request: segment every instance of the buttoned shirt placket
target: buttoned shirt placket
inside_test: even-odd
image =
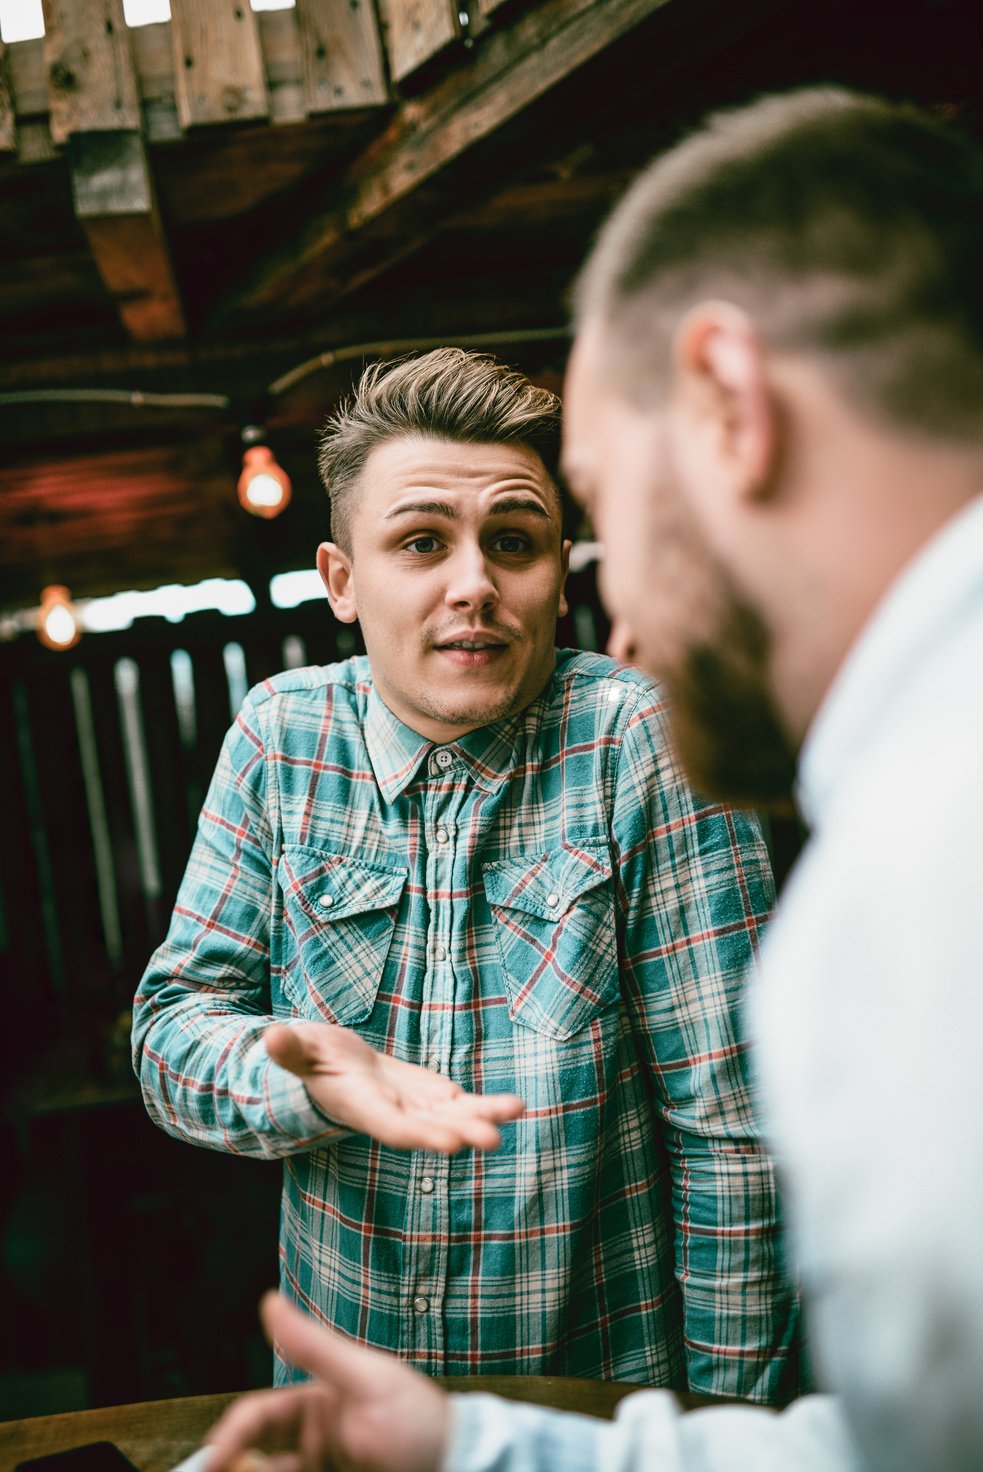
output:
[[[427,847],[426,880],[431,923],[427,939],[427,966],[421,1010],[421,1047],[423,1060],[431,1072],[449,1074],[453,1041],[452,1008],[454,993],[453,941],[453,893],[459,885],[459,833],[468,829],[458,818],[468,795],[460,783],[460,760],[448,745],[431,750],[425,766],[429,780],[424,797],[424,830]],[[414,1151],[411,1167],[406,1246],[409,1321],[406,1346],[414,1354],[442,1361],[445,1351],[442,1313],[447,1269],[450,1164],[448,1156]]]

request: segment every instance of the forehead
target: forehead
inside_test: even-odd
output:
[[[368,456],[359,481],[356,517],[360,511],[372,516],[383,516],[396,505],[439,501],[444,504],[476,506],[493,513],[496,502],[519,492],[541,503],[553,518],[559,515],[559,495],[538,453],[525,445],[460,443],[442,438],[413,434],[394,438],[375,447]]]

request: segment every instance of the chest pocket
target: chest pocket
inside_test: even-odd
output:
[[[407,878],[407,871],[371,865],[347,855],[338,855],[303,846],[286,845],[276,871],[284,897],[284,930],[281,975],[284,992],[305,1017],[346,1025],[367,1019],[374,1007],[394,931],[398,906]]]
[[[483,885],[492,914],[509,1003],[509,1014],[514,1022],[559,1039],[566,1039],[587,1026],[598,1013],[618,1003],[619,979],[612,871],[607,845],[600,841],[547,854],[502,860],[483,866]]]

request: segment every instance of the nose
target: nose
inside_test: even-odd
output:
[[[477,609],[490,607],[498,601],[498,592],[489,563],[482,548],[477,545],[458,548],[452,559],[446,564],[448,576],[445,594],[445,602],[449,607]]]

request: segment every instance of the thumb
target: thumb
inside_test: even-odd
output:
[[[314,1376],[317,1380],[341,1393],[356,1397],[378,1395],[380,1383],[379,1367],[389,1364],[391,1357],[355,1345],[307,1316],[280,1293],[271,1291],[264,1295],[260,1305],[260,1316],[266,1336],[285,1360]]]
[[[308,1075],[312,1070],[312,1061],[311,1053],[303,1035],[304,1029],[280,1024],[273,1024],[264,1031],[263,1038],[269,1057],[281,1067],[301,1077]]]

